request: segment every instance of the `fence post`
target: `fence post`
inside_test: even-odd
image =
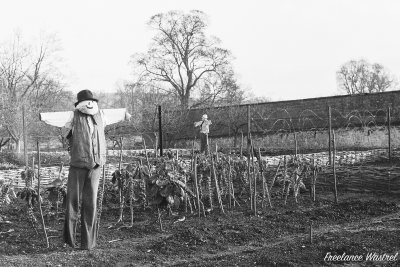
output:
[[[248,164],[247,169],[247,176],[249,184],[250,205],[251,210],[253,210],[253,195],[252,182],[250,174],[250,159],[251,153],[250,155],[251,143],[250,130],[251,124],[251,120],[250,105],[247,105],[247,154],[248,152],[247,159]]]
[[[148,155],[147,150],[145,139],[142,134],[142,138],[144,149],[145,155],[147,163],[147,165],[149,173],[150,173],[151,170],[150,165],[149,159]]]
[[[254,187],[253,194],[254,194],[253,197],[254,205],[253,203],[254,212],[254,216],[257,216],[257,180],[257,175],[255,171],[254,158],[254,149],[253,142],[251,142],[251,159],[252,167],[253,173],[252,171],[253,177],[253,189]]]
[[[158,139],[157,132],[154,132],[155,139],[154,144],[154,148],[155,158],[159,157],[158,156],[157,154],[158,148],[157,149],[158,143]]]
[[[332,163],[332,146],[331,148],[332,142],[332,129],[331,112],[331,106],[328,106],[328,124],[329,122],[328,131],[328,136],[329,142],[328,146],[329,154],[328,161],[329,159],[329,165],[333,164]]]
[[[243,132],[241,129],[241,136],[240,151],[240,158],[242,158],[243,154],[243,143],[244,137],[243,136]]]
[[[336,167],[335,160],[336,162],[336,148],[335,137],[335,133],[336,132],[332,131],[332,137],[333,143],[332,141],[333,150],[332,165],[331,165],[333,168],[334,187],[334,194],[335,202],[337,205],[338,201],[337,184]]]
[[[23,106],[22,109],[22,115],[23,129],[23,133],[24,151],[24,158],[26,170],[28,168],[28,164],[27,147],[27,138],[26,125],[25,110],[25,106]]]
[[[37,141],[37,145],[38,169],[38,173],[37,180],[38,178],[37,186],[38,202],[39,210],[41,217],[41,222],[42,228],[44,235],[46,243],[46,247],[49,248],[49,240],[47,234],[46,228],[44,220],[42,207],[41,202],[40,190],[41,182],[40,167],[41,169],[40,162],[41,164],[40,153],[40,147],[39,138]]]
[[[387,109],[387,120],[388,136],[388,154],[389,162],[391,162],[391,157],[392,153],[391,148],[391,110],[390,105]]]
[[[118,169],[121,173],[122,164],[123,154],[123,138],[121,135],[119,139],[120,145],[120,153],[119,157],[120,155]]]
[[[251,118],[250,105],[247,105],[247,146],[249,151],[250,149],[250,141],[251,125]]]
[[[160,153],[160,157],[164,156],[163,155],[163,148],[162,135],[163,137],[162,130],[162,118],[161,105],[159,105],[158,108],[159,125],[159,141]]]
[[[197,177],[197,155],[195,155],[194,158],[194,163],[193,161],[194,166],[193,170],[194,180],[195,184],[196,196],[198,208],[198,213],[199,219],[201,216],[201,209],[200,202],[199,189]]]

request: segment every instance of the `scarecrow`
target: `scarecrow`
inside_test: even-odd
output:
[[[98,106],[98,99],[95,98],[90,90],[82,90],[77,95],[77,100],[74,111],[40,113],[40,119],[45,123],[53,126],[62,127],[67,130],[70,147],[70,166],[67,185],[66,208],[63,235],[64,242],[75,249],[75,241],[76,223],[78,218],[79,203],[82,202],[81,207],[81,249],[90,249],[94,248],[96,244],[97,226],[97,207],[96,207],[98,188],[102,167],[106,161],[106,143],[104,130],[105,126],[111,124],[130,119],[131,115],[124,109],[106,109],[100,110]]]
[[[203,153],[203,151],[206,155],[209,153],[208,138],[209,130],[209,126],[212,124],[210,120],[208,120],[208,118],[207,114],[205,114],[202,116],[202,120],[194,123],[195,128],[196,127],[200,127],[200,144],[201,144],[200,148],[200,152]]]

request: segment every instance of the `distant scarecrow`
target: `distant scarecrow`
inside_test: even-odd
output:
[[[97,226],[97,198],[98,188],[102,167],[106,161],[106,143],[104,129],[106,125],[116,123],[125,120],[129,120],[131,116],[125,109],[106,109],[100,110],[98,106],[98,99],[94,98],[91,90],[82,90],[77,95],[77,100],[74,111],[64,112],[56,112],[40,113],[41,120],[50,125],[60,127],[65,127],[68,133],[67,138],[70,144],[70,166],[67,185],[66,208],[63,235],[64,242],[68,244],[72,247],[75,247],[75,241],[76,223],[78,218],[79,203],[82,202],[81,209],[81,249],[90,249],[94,248],[96,244]]]
[[[208,120],[208,118],[207,114],[205,114],[202,116],[202,120],[194,123],[195,128],[196,127],[200,127],[200,143],[201,145],[200,150],[202,154],[203,152],[207,155],[209,152],[208,138],[209,130],[209,126],[212,124],[210,120]]]

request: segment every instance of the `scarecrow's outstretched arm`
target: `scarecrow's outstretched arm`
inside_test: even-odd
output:
[[[126,108],[122,108],[118,109],[102,109],[103,114],[104,118],[105,124],[108,125],[116,123],[127,120],[130,120],[131,116],[127,111]]]
[[[67,111],[63,112],[52,112],[40,113],[40,120],[48,124],[53,126],[60,127],[71,128],[71,124],[73,119],[74,113],[73,111]],[[120,109],[102,109],[101,111],[103,114],[105,125],[108,125],[120,122],[126,120],[130,120],[131,116],[124,107]]]
[[[47,124],[58,127],[63,127],[70,128],[73,116],[73,111],[65,111],[63,112],[50,112],[40,113],[40,120],[46,123]]]

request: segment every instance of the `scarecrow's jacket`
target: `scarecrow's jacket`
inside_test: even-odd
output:
[[[72,125],[72,135],[69,140],[70,142],[70,154],[71,158],[70,165],[75,167],[91,169],[97,165],[103,165],[106,161],[106,144],[103,119],[100,112],[92,116],[82,113],[75,109]]]
[[[104,133],[104,126],[116,123],[126,120],[130,117],[125,108],[120,109],[101,109],[96,115],[92,116],[81,113],[77,110],[73,111],[55,112],[48,112],[40,113],[40,120],[50,125],[67,129],[68,131],[72,130],[72,134],[69,139],[70,145],[71,162],[70,165],[81,168],[93,168],[96,164],[101,165],[106,162],[106,143]]]

